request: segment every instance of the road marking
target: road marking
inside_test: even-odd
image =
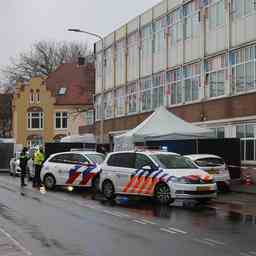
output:
[[[209,242],[214,243],[218,245],[225,245],[225,243],[215,240],[209,238],[205,238],[204,240]]]
[[[122,218],[123,216],[117,213],[106,210],[103,210],[104,213],[108,214],[113,216]]]
[[[27,255],[29,256],[33,254],[24,247],[15,239],[7,232],[3,229],[1,228],[0,227],[0,231],[6,236],[19,248]]]
[[[256,252],[254,251],[250,251],[249,254],[256,255]]]
[[[193,241],[207,245],[214,247],[216,246],[216,244],[203,240],[197,239],[193,239]]]
[[[157,223],[153,222],[143,218],[142,221],[148,224],[155,225],[157,225]]]
[[[140,224],[145,225],[148,224],[144,222],[139,220],[131,220],[134,222]]]
[[[187,234],[187,232],[176,228],[168,227],[168,229],[170,229],[172,231],[183,234]]]
[[[115,211],[115,213],[116,213],[124,217],[131,218],[131,216],[127,214],[123,214],[125,213]]]
[[[240,255],[245,256],[253,256],[251,254],[242,252],[241,251]]]
[[[160,228],[160,230],[171,234],[177,234],[177,233],[168,229],[164,228]]]

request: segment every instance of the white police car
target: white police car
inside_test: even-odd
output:
[[[100,170],[97,166],[102,163],[105,157],[104,155],[93,151],[73,151],[71,152],[67,152],[57,153],[50,156],[44,163],[41,172],[41,179],[43,183],[47,189],[52,189],[57,185],[63,186],[82,187],[97,186],[99,179],[98,175]]]
[[[213,175],[214,179],[219,187],[223,189],[229,189],[230,183],[230,175],[228,170],[224,161],[221,157],[215,155],[209,154],[193,154],[183,156],[193,161],[194,164],[199,168],[207,172],[212,175]]]
[[[135,195],[154,197],[158,202],[166,204],[171,203],[176,199],[180,198],[183,199],[192,198],[202,202],[206,201],[216,197],[216,184],[213,179],[213,177],[206,172],[199,169],[189,160],[177,154],[158,151],[153,152],[149,151],[137,152],[130,152],[118,152],[110,153],[101,165],[102,171],[100,177],[100,188],[104,195],[108,199],[114,199],[116,194]]]

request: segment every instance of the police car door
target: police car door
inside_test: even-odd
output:
[[[126,193],[129,191],[124,191],[125,188],[130,181],[132,175],[135,170],[134,166],[135,162],[135,153],[119,153],[112,155],[112,159],[108,159],[110,160],[111,169],[116,181],[116,191],[120,193],[121,192]]]

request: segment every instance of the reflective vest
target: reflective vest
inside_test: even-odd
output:
[[[38,150],[38,151],[35,152],[34,159],[34,164],[36,165],[40,165],[40,167],[43,163],[44,159],[44,154]]]

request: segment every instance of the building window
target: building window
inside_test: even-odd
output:
[[[232,16],[233,18],[237,18],[252,14],[252,13],[256,12],[256,4],[255,0],[232,0],[231,4],[231,8]]]
[[[185,66],[183,71],[184,73],[184,78],[185,96],[185,102],[190,102],[195,101],[199,99],[199,92],[200,80],[201,68],[201,64],[199,63],[195,64],[193,64]]]
[[[182,41],[183,36],[182,35],[182,8],[178,8],[178,9],[171,13],[167,16],[168,27],[169,39],[169,44],[171,47],[175,47],[177,43]]]
[[[96,121],[100,121],[102,117],[101,112],[102,114],[102,109],[101,111],[102,105],[102,99],[101,95],[97,95],[99,96],[96,96],[95,101],[95,112],[96,118],[95,116]]]
[[[115,97],[116,99],[116,108],[115,106],[116,115],[117,117],[122,116],[125,114],[125,87],[121,88],[118,88],[116,91]]]
[[[38,90],[36,90],[35,97],[35,101],[38,105],[40,102],[40,91]]]
[[[68,117],[68,113],[66,112],[56,112],[55,115],[55,129],[67,129]]]
[[[29,103],[32,104],[35,102],[35,96],[33,88],[30,92],[29,97]]]
[[[248,91],[255,89],[256,85],[256,46],[251,46],[232,52],[230,55],[230,61],[232,68],[232,91],[235,95],[235,93],[240,93]]]
[[[105,76],[105,89],[111,89],[113,87],[114,81],[114,51],[113,47],[111,47],[105,50],[105,62],[104,60],[105,70],[104,74]]]
[[[152,86],[153,84],[152,93],[152,108],[154,109],[160,106],[164,105],[164,74],[163,72],[153,76],[153,81]]]
[[[255,128],[255,124],[247,124],[243,125],[237,125],[236,128],[236,137],[239,138],[255,138],[255,134],[254,130]]]
[[[157,21],[153,24],[153,29],[154,33],[153,38],[153,53],[156,54],[160,54],[161,51],[164,51],[165,45],[164,46],[165,38],[165,34],[166,18],[164,17]]]
[[[93,110],[89,110],[91,111],[86,111],[85,114],[86,125],[93,125],[94,123],[94,114]]]
[[[199,36],[200,26],[199,18],[200,0],[194,0],[184,5],[183,14],[184,12],[184,38],[186,39],[193,38]]]
[[[43,129],[43,112],[31,112],[27,113],[28,120],[27,118],[28,124],[28,129]]]
[[[211,4],[208,8],[209,17],[208,15],[209,27],[209,29],[215,29],[220,26],[224,25],[224,20],[225,8],[225,4],[224,0],[220,0],[213,4]]]
[[[174,105],[182,103],[182,73],[181,68],[167,72],[167,80],[168,84],[166,89],[167,101],[168,106]]]
[[[135,83],[136,84],[132,84],[128,85],[127,90],[127,112],[128,114],[132,114],[137,112],[138,106],[137,108],[138,103],[137,94],[138,96],[137,89],[137,84]]]
[[[126,41],[124,40],[120,40],[122,41],[117,42],[116,47],[116,64],[115,62],[116,68],[116,84],[119,85],[123,85],[125,82],[125,77],[126,63],[125,59],[126,45]]]
[[[221,96],[225,95],[225,80],[227,76],[227,60],[226,55],[222,55],[211,59],[207,60],[206,65],[206,83],[208,87],[208,94],[209,98]]]
[[[66,94],[67,88],[66,87],[62,87],[57,90],[57,95],[62,96]]]
[[[152,79],[150,78],[145,78],[147,79],[142,79],[140,82],[140,108],[142,112],[145,111],[150,111],[152,108]]]
[[[104,114],[105,119],[109,119],[113,118],[114,114],[114,101],[113,92],[109,92],[105,94],[104,99],[104,106],[105,116]]]
[[[136,32],[128,36],[127,42],[128,44],[127,55],[128,53],[127,62],[128,62],[127,71],[128,81],[132,81],[138,78],[139,72],[138,73],[139,69],[139,36],[138,32]]]

